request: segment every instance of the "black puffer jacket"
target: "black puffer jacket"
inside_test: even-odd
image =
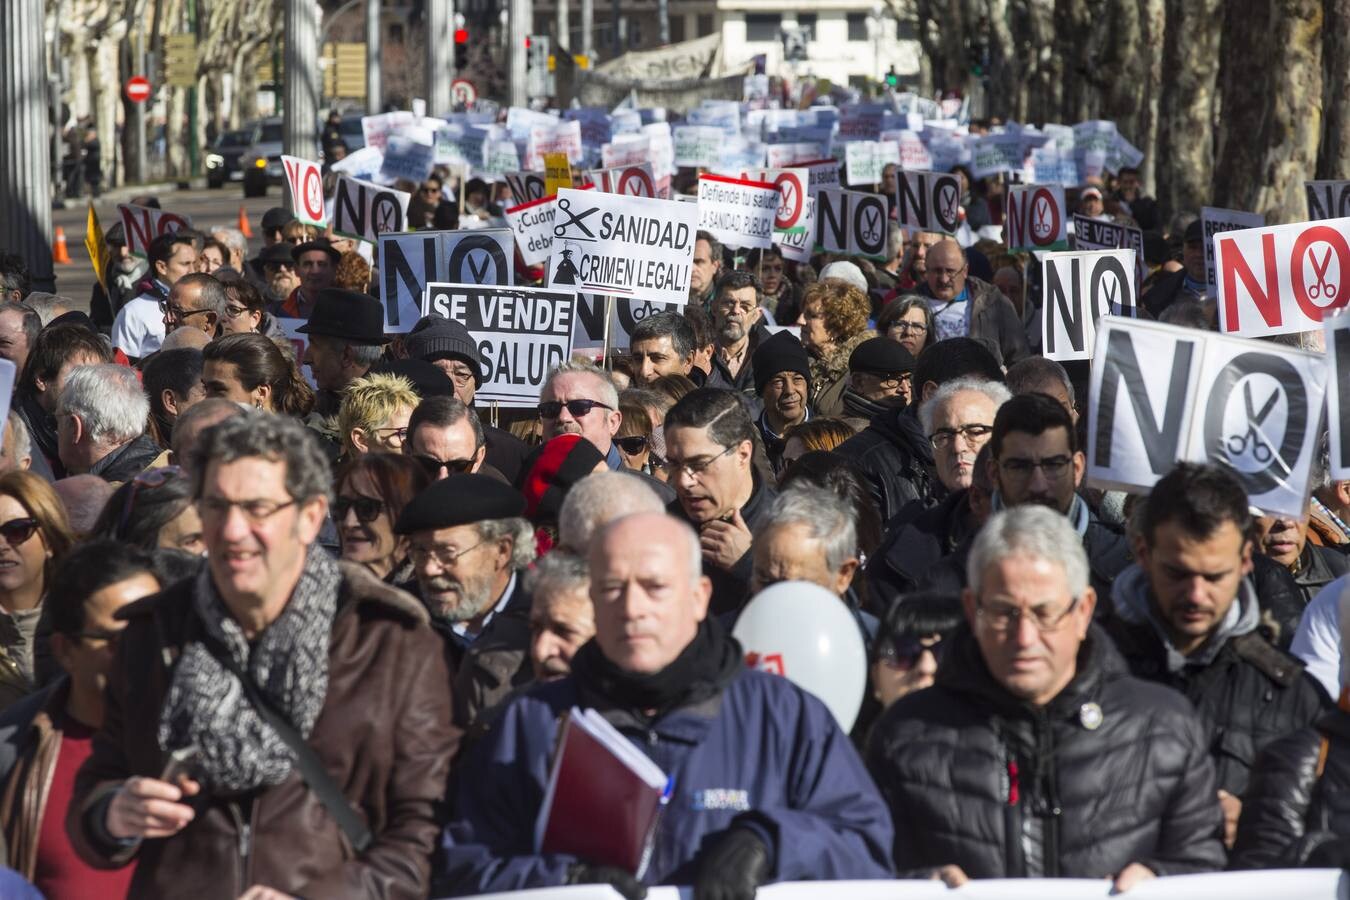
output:
[[[936,686],[904,697],[887,710],[873,731],[868,764],[890,806],[896,831],[895,860],[898,871],[914,873],[953,863],[973,878],[1014,877],[1109,877],[1136,861],[1163,875],[1215,870],[1225,865],[1220,838],[1221,813],[1202,731],[1189,704],[1175,692],[1130,677],[1107,637],[1094,625],[1079,651],[1076,677],[1046,708],[1034,709],[1012,697],[991,677],[972,634],[963,628],[938,672]]]
[[[931,445],[917,420],[902,408],[874,417],[868,427],[846,441],[834,450],[857,465],[868,477],[873,498],[883,521],[891,520],[907,503],[916,500],[928,501],[937,485]]]
[[[869,559],[865,572],[870,595],[878,609],[886,609],[900,596],[917,590],[922,577],[939,560],[954,552],[973,533],[967,488],[949,494],[935,506],[923,510],[906,523],[902,517],[890,524],[875,554]]]
[[[1313,726],[1302,728],[1269,744],[1258,758],[1244,803],[1229,867],[1239,869],[1298,867],[1326,862],[1313,856],[1330,849],[1327,845],[1350,843],[1350,713],[1337,709],[1326,712]],[[1320,774],[1318,763],[1326,741],[1326,757]]]

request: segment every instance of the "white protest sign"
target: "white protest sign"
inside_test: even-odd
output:
[[[842,143],[854,141],[874,141],[879,139],[886,108],[880,104],[847,105],[839,110],[838,141]]]
[[[971,168],[973,177],[977,179],[991,176],[1001,173],[1021,170],[1023,166],[1023,155],[1026,139],[1021,133],[1002,133],[982,136],[973,140]]]
[[[717,164],[721,147],[725,137],[722,129],[714,126],[691,126],[679,126],[673,129],[674,163],[677,167],[700,167],[707,168]]]
[[[804,142],[769,144],[765,146],[766,160],[766,166],[770,168],[781,168],[793,166],[803,163],[818,160],[827,155],[824,147],[818,143]]]
[[[1324,319],[1326,357],[1328,366],[1327,400],[1330,454],[1330,477],[1337,481],[1350,479],[1350,409],[1345,406],[1350,403],[1350,315],[1340,314]]]
[[[832,189],[841,187],[839,165],[833,158],[797,164],[796,168],[805,168],[808,172],[808,195],[814,198],[821,189]]]
[[[381,149],[369,146],[364,146],[350,153],[341,160],[331,164],[330,171],[351,176],[356,178],[369,179],[377,176],[383,164],[383,153]]]
[[[778,203],[774,219],[774,243],[782,246],[785,242],[794,247],[810,247],[810,228],[806,228],[807,208],[810,199],[806,189],[809,178],[807,170],[799,168],[784,169],[762,168],[741,173],[743,178],[772,184],[778,192]]]
[[[580,121],[567,121],[550,126],[540,125],[532,126],[529,133],[526,167],[533,170],[545,168],[543,158],[546,154],[559,153],[567,154],[569,164],[580,164],[584,157],[582,134],[582,127]]]
[[[543,198],[546,194],[546,177],[543,171],[504,172],[504,177],[512,195],[513,201],[516,205],[532,202]]]
[[[304,362],[309,343],[309,334],[298,330],[307,324],[308,320],[304,319],[281,317],[274,317],[277,327],[281,329],[292,348],[298,368],[302,376],[310,386],[317,389],[317,384],[310,366]]]
[[[405,228],[407,208],[411,198],[411,194],[345,176],[339,177],[336,187],[332,220],[334,231],[348,237],[375,242],[381,234],[402,232]]]
[[[1103,315],[1134,316],[1136,292],[1134,273],[1134,254],[1132,250],[1101,250],[1044,254],[1042,258],[1042,351],[1045,358],[1062,361],[1091,359],[1099,320]]]
[[[1093,359],[1089,408],[1088,474],[1093,486],[1139,491],[1149,489],[1179,461],[1207,462],[1225,467],[1241,482],[1252,505],[1268,513],[1301,517],[1308,494],[1308,475],[1321,430],[1327,366],[1322,356],[1275,344],[1230,337],[1177,326],[1107,316],[1100,321]]]
[[[807,195],[802,201],[802,210],[796,224],[784,229],[775,229],[775,243],[780,249],[785,259],[797,262],[809,262],[814,250],[815,220],[815,209],[816,201]]]
[[[284,154],[281,158],[286,175],[292,201],[292,209],[297,219],[301,222],[323,228],[327,226],[327,215],[323,188],[321,167],[318,163]]]
[[[1318,329],[1326,316],[1345,307],[1350,298],[1350,217],[1221,233],[1215,235],[1214,244],[1220,332],[1250,337],[1258,337]]]
[[[485,139],[483,147],[483,173],[491,177],[501,176],[508,172],[518,171],[521,167],[517,145],[512,139]]]
[[[12,403],[13,390],[17,374],[17,367],[13,362],[7,359],[0,359],[0,421],[6,420]],[[3,438],[4,429],[0,428],[0,439]],[[4,446],[2,440],[0,440],[0,447]]]
[[[1004,229],[1005,243],[1010,250],[1064,250],[1068,249],[1066,204],[1063,187],[1059,185],[1032,185],[1009,188]]]
[[[631,332],[642,320],[655,313],[663,311],[681,312],[683,308],[680,304],[662,303],[642,299],[614,298],[609,333],[609,344],[611,351],[626,351],[630,345]],[[605,339],[604,316],[608,298],[600,295],[578,294],[573,333],[573,351],[603,349]]]
[[[605,192],[652,198],[656,198],[656,182],[650,162],[638,165],[634,165],[593,171],[589,173],[597,189]]]
[[[477,345],[484,362],[484,379],[475,396],[482,401],[508,407],[530,407],[536,405],[547,373],[553,367],[570,358],[576,295],[573,291],[541,288],[518,288],[465,284],[430,283],[427,287],[422,311],[423,315],[439,315],[463,324]]]
[[[650,138],[643,134],[619,134],[614,136],[613,142],[601,146],[602,166],[608,169],[643,164],[651,161]]]
[[[144,258],[149,245],[155,238],[191,227],[191,220],[186,216],[163,210],[135,205],[119,204],[118,209],[125,235],[127,249],[130,253]]]
[[[385,304],[385,331],[392,334],[409,332],[420,315],[427,283],[439,282],[511,285],[514,280],[512,233],[506,229],[474,229],[450,231],[426,231],[381,235],[379,239],[379,258],[380,294]]]
[[[960,210],[960,180],[955,174],[902,170],[897,171],[897,216],[899,224],[907,228],[954,235],[961,225]]]
[[[1325,181],[1304,181],[1309,220],[1318,220],[1350,217],[1350,181]]]
[[[845,159],[846,179],[849,186],[877,184],[881,182],[884,168],[888,164],[899,165],[899,148],[895,142],[883,141],[859,141],[845,145]]]
[[[698,180],[698,229],[708,231],[726,246],[745,248],[769,248],[773,242],[774,222],[779,202],[778,188],[770,183],[712,175],[702,175]]]
[[[825,189],[816,194],[815,219],[815,242],[817,250],[869,257],[875,259],[887,259],[888,212],[885,199],[879,195],[850,191]]]
[[[429,143],[420,142],[410,136],[401,134],[389,134],[384,149],[384,158],[380,172],[380,178],[390,183],[402,179],[414,182],[420,182],[430,174],[435,164],[435,150],[434,141]]]
[[[528,265],[537,265],[548,260],[553,242],[553,227],[556,211],[556,197],[545,197],[530,202],[505,209],[504,214],[515,239],[516,246],[524,263]]]
[[[362,117],[361,122],[365,146],[384,151],[389,135],[396,132],[400,129],[414,124],[415,118],[409,110],[392,112]]]
[[[1136,290],[1140,289],[1147,274],[1147,267],[1144,255],[1142,231],[1131,227],[1075,214],[1072,219],[1074,226],[1074,249],[1079,250],[1126,249],[1134,251],[1135,255],[1134,267]]]
[[[1234,210],[1202,207],[1201,213],[1206,269],[1207,295],[1212,298],[1217,296],[1214,235],[1232,231],[1260,228],[1265,224],[1264,215]]]
[[[628,297],[639,296],[649,299],[682,304],[687,302],[699,208],[694,204],[591,191],[563,189],[558,192],[553,251],[549,263],[549,284],[589,292]]]

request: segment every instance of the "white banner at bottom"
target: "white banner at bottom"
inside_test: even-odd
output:
[[[940,882],[911,880],[818,882],[798,882],[769,885],[757,890],[756,900],[814,900],[827,895],[859,900],[1050,900],[1096,900],[1116,896],[1137,900],[1269,900],[1276,897],[1304,900],[1350,900],[1350,881],[1340,869],[1296,869],[1292,870],[1266,870],[1164,877],[1142,883],[1121,896],[1112,894],[1110,881],[1103,879],[995,879],[971,881],[960,888],[949,889]],[[580,885],[480,895],[480,900],[623,900],[620,894],[609,886]],[[654,887],[647,891],[647,900],[693,900],[692,887]]]

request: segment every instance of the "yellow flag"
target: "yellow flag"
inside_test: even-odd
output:
[[[110,250],[106,241],[95,210],[91,201],[88,211],[85,240],[85,246],[89,255],[96,277],[100,285],[106,290],[105,274],[110,258]]]
[[[545,196],[556,196],[558,188],[571,188],[573,184],[572,175],[568,158],[565,153],[545,153],[543,157],[545,164]]]

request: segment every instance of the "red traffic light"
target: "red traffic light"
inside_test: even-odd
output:
[[[531,37],[526,35],[525,42],[525,48],[528,50],[531,46]]]
[[[466,44],[468,41],[468,33],[466,29],[456,29],[454,33],[454,43],[459,44]]]

